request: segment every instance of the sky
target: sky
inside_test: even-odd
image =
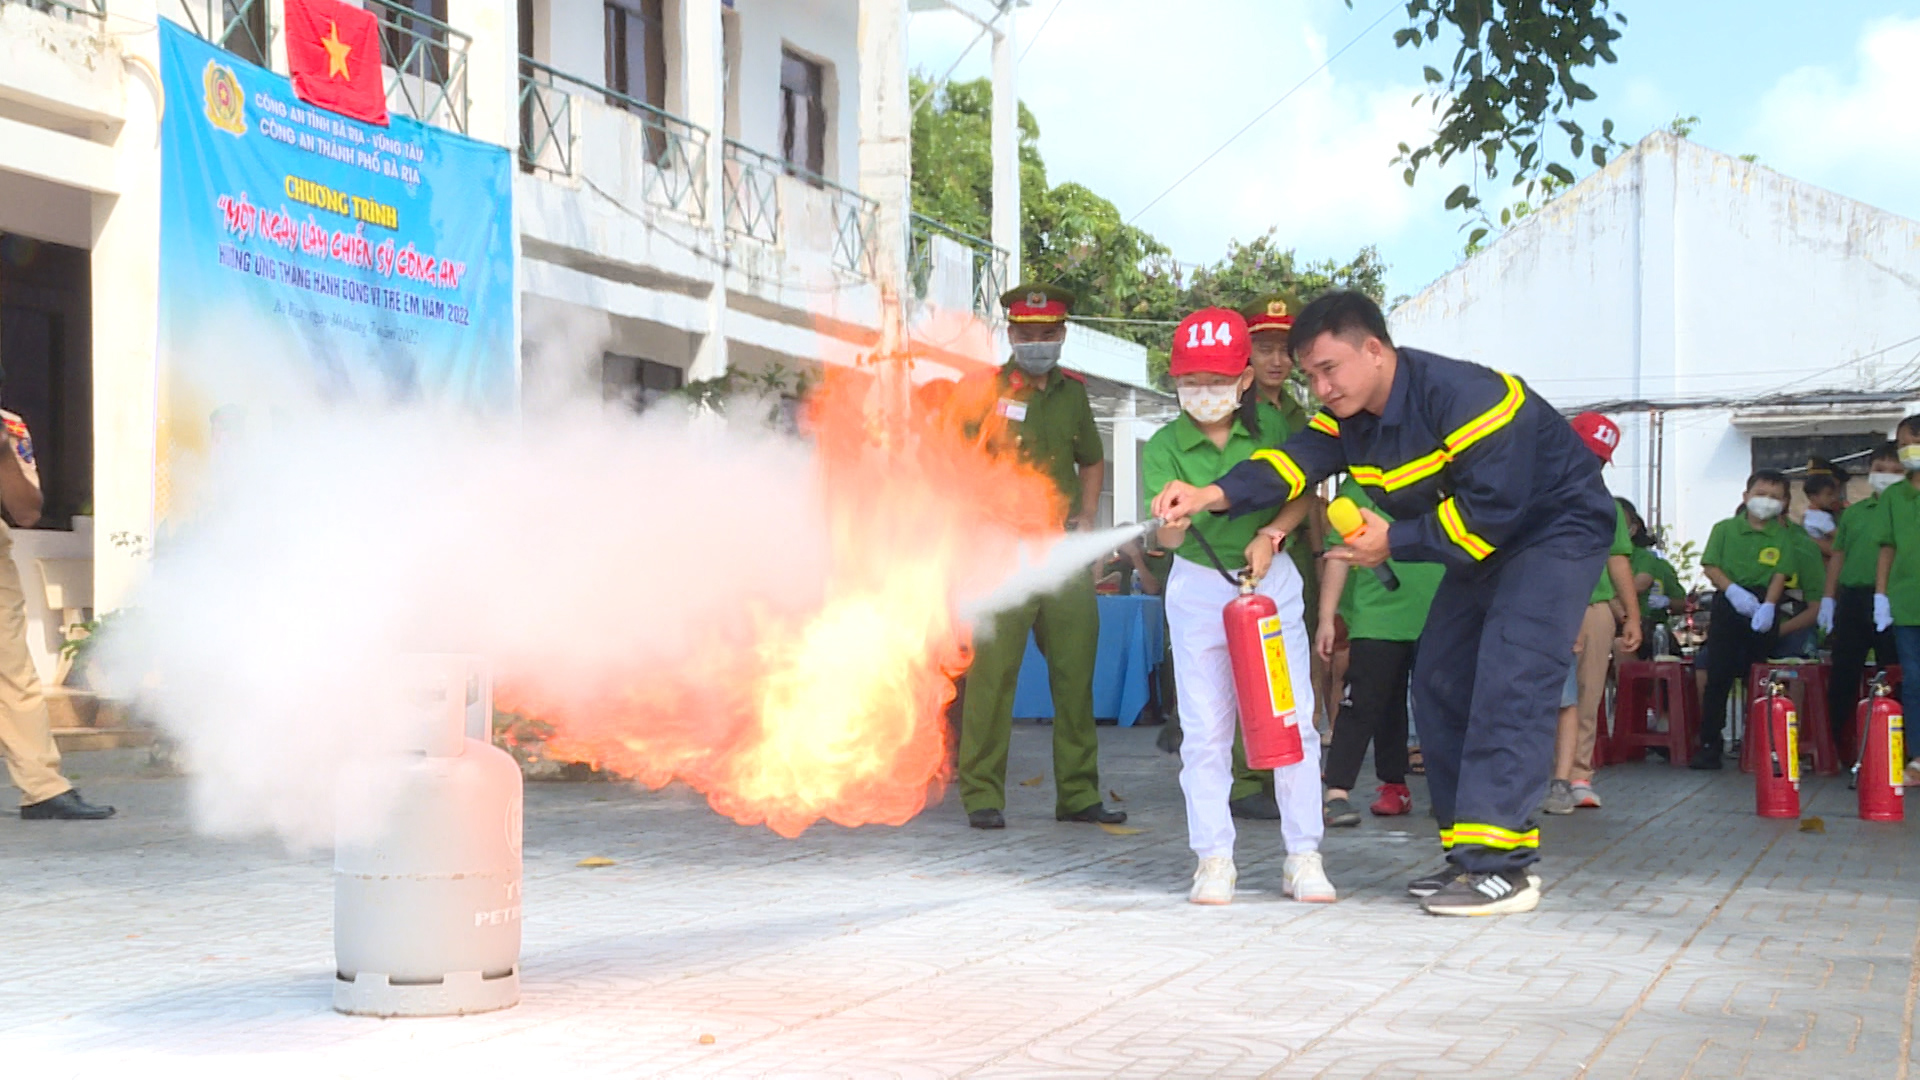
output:
[[[1034,0],[1018,14],[1020,96],[1036,116],[1050,182],[1078,181],[1115,203],[1187,263],[1212,262],[1237,238],[1250,239],[1272,228],[1305,259],[1349,259],[1364,245],[1377,245],[1388,265],[1388,297],[1415,293],[1460,262],[1466,216],[1442,208],[1446,193],[1470,178],[1461,160],[1407,187],[1391,162],[1400,141],[1419,146],[1436,119],[1422,94],[1422,66],[1449,67],[1452,53],[1395,49],[1392,31],[1405,24],[1402,0],[1110,0]],[[1615,0],[1613,10],[1629,18],[1613,64],[1587,79],[1599,96],[1573,115],[1590,131],[1611,117],[1618,136],[1631,142],[1683,115],[1699,116],[1692,140],[1731,154],[1758,153],[1761,164],[1899,214],[1920,217],[1920,0],[1841,0],[1819,5],[1770,0]],[[965,80],[990,74],[989,42],[973,45],[975,26],[948,11],[913,15],[908,52],[916,70]],[[1154,198],[1224,143],[1227,149],[1159,201]],[[1291,91],[1285,102],[1229,145],[1229,137]],[[1509,191],[1504,177],[1482,193],[1490,200]],[[1307,76],[1337,52],[1327,70]]]

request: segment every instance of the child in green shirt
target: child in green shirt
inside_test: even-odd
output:
[[[1827,634],[1832,656],[1828,706],[1837,748],[1850,760],[1855,754],[1850,743],[1851,721],[1861,694],[1865,661],[1870,652],[1880,666],[1898,663],[1897,648],[1891,630],[1876,629],[1873,614],[1877,567],[1881,549],[1882,493],[1905,479],[1896,444],[1888,441],[1872,451],[1867,478],[1872,495],[1845,508],[1840,515],[1827,564],[1826,585],[1818,613],[1818,625]]]
[[[1765,662],[1777,640],[1776,607],[1787,573],[1801,557],[1792,533],[1805,534],[1782,519],[1789,495],[1788,479],[1777,470],[1757,470],[1748,478],[1742,512],[1715,524],[1702,555],[1702,570],[1718,592],[1710,608],[1700,748],[1690,763],[1692,769],[1721,769],[1728,696],[1734,683],[1744,677],[1753,663]]]

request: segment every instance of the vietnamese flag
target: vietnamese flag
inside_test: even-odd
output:
[[[385,126],[389,122],[381,60],[379,21],[372,13],[337,0],[284,0],[288,59],[294,93],[303,101],[369,123]]]

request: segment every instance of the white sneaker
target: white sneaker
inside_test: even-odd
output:
[[[1321,855],[1317,852],[1288,855],[1284,863],[1282,890],[1284,894],[1300,902],[1311,903],[1331,903],[1336,901],[1337,895],[1333,885],[1325,874]]]
[[[1189,901],[1196,904],[1209,905],[1225,905],[1231,903],[1237,878],[1236,870],[1232,858],[1225,856],[1201,857],[1189,895]]]

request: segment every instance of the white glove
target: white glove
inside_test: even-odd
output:
[[[1652,610],[1661,611],[1669,609],[1671,598],[1663,594],[1654,595],[1650,594],[1648,598],[1648,607]]]
[[[1877,632],[1886,632],[1893,624],[1893,617],[1888,596],[1884,594],[1875,594],[1873,604],[1873,614],[1875,627]]]
[[[1730,584],[1724,591],[1724,595],[1739,614],[1750,616],[1754,615],[1760,605],[1759,599],[1752,593],[1743,587],[1736,584]]]
[[[1817,624],[1822,633],[1831,634],[1834,627],[1835,599],[1831,597],[1823,597],[1820,603]]]
[[[1775,616],[1776,605],[1772,603],[1761,603],[1755,610],[1752,616],[1750,626],[1755,633],[1765,633],[1772,628]]]
[[[1809,534],[1818,537],[1830,537],[1838,530],[1832,514],[1818,509],[1809,509],[1803,514],[1802,525]]]

